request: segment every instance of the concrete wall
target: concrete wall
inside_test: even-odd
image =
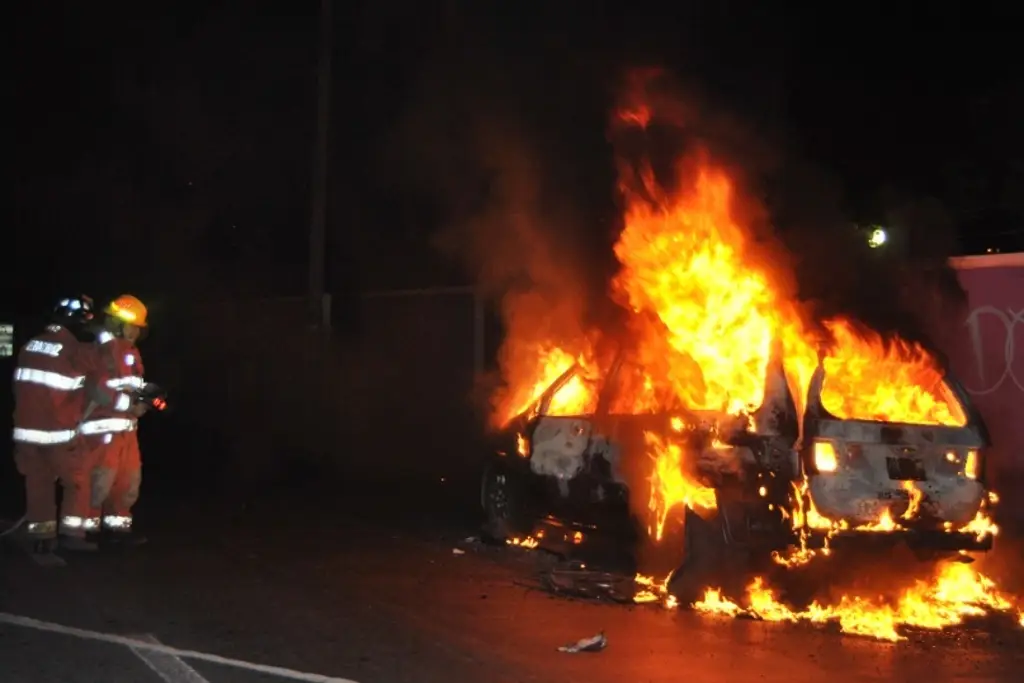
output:
[[[990,482],[1001,495],[1003,515],[1017,521],[1024,520],[1024,253],[964,257],[951,260],[968,295],[968,305],[965,310],[936,312],[936,337],[949,358],[953,371],[968,390],[990,429],[993,445],[990,462]]]

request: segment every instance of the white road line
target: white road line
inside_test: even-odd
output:
[[[179,658],[169,654],[141,649],[136,646],[131,646],[130,650],[140,659],[166,683],[211,683]],[[146,634],[134,637],[137,640],[153,644],[162,644],[154,636]]]
[[[0,623],[6,623],[18,626],[91,640],[107,642],[122,645],[130,648],[165,654],[176,658],[195,659],[258,672],[274,676],[313,683],[358,683],[354,680],[297,671],[281,667],[260,664],[197,651],[185,650],[117,635],[76,628],[23,616],[0,612]]]

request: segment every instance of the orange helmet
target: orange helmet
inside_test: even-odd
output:
[[[147,308],[139,299],[131,295],[123,294],[115,299],[106,307],[105,312],[109,315],[123,322],[139,327],[147,327]]]

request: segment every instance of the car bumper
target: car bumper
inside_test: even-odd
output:
[[[886,511],[894,520],[903,517],[911,506],[911,495],[899,482],[890,480],[880,481],[854,473],[831,473],[812,476],[809,482],[809,491],[816,510],[827,519],[835,521],[845,520],[851,527],[878,522]],[[986,491],[979,482],[961,477],[944,477],[915,483],[915,487],[924,496],[919,503],[919,514],[926,514],[928,519],[960,528],[975,518],[985,499]]]
[[[882,548],[905,544],[910,548],[953,552],[957,551],[984,552],[993,549],[994,535],[940,530],[899,530],[886,531],[846,530],[832,532],[827,534],[822,532],[812,533],[807,545],[812,548],[821,548],[827,544],[830,549],[855,548]]]

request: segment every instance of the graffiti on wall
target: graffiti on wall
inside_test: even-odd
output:
[[[972,395],[981,396],[992,394],[1004,388],[1004,383],[1012,383],[1018,392],[1024,394],[1024,355],[1018,355],[1018,349],[1024,350],[1024,341],[1017,340],[1018,330],[1024,328],[1024,309],[1014,310],[1010,308],[1002,309],[990,305],[973,308],[965,321],[969,336],[974,364],[974,375],[971,382],[966,383],[966,388]],[[1002,348],[1002,353],[992,353]]]

